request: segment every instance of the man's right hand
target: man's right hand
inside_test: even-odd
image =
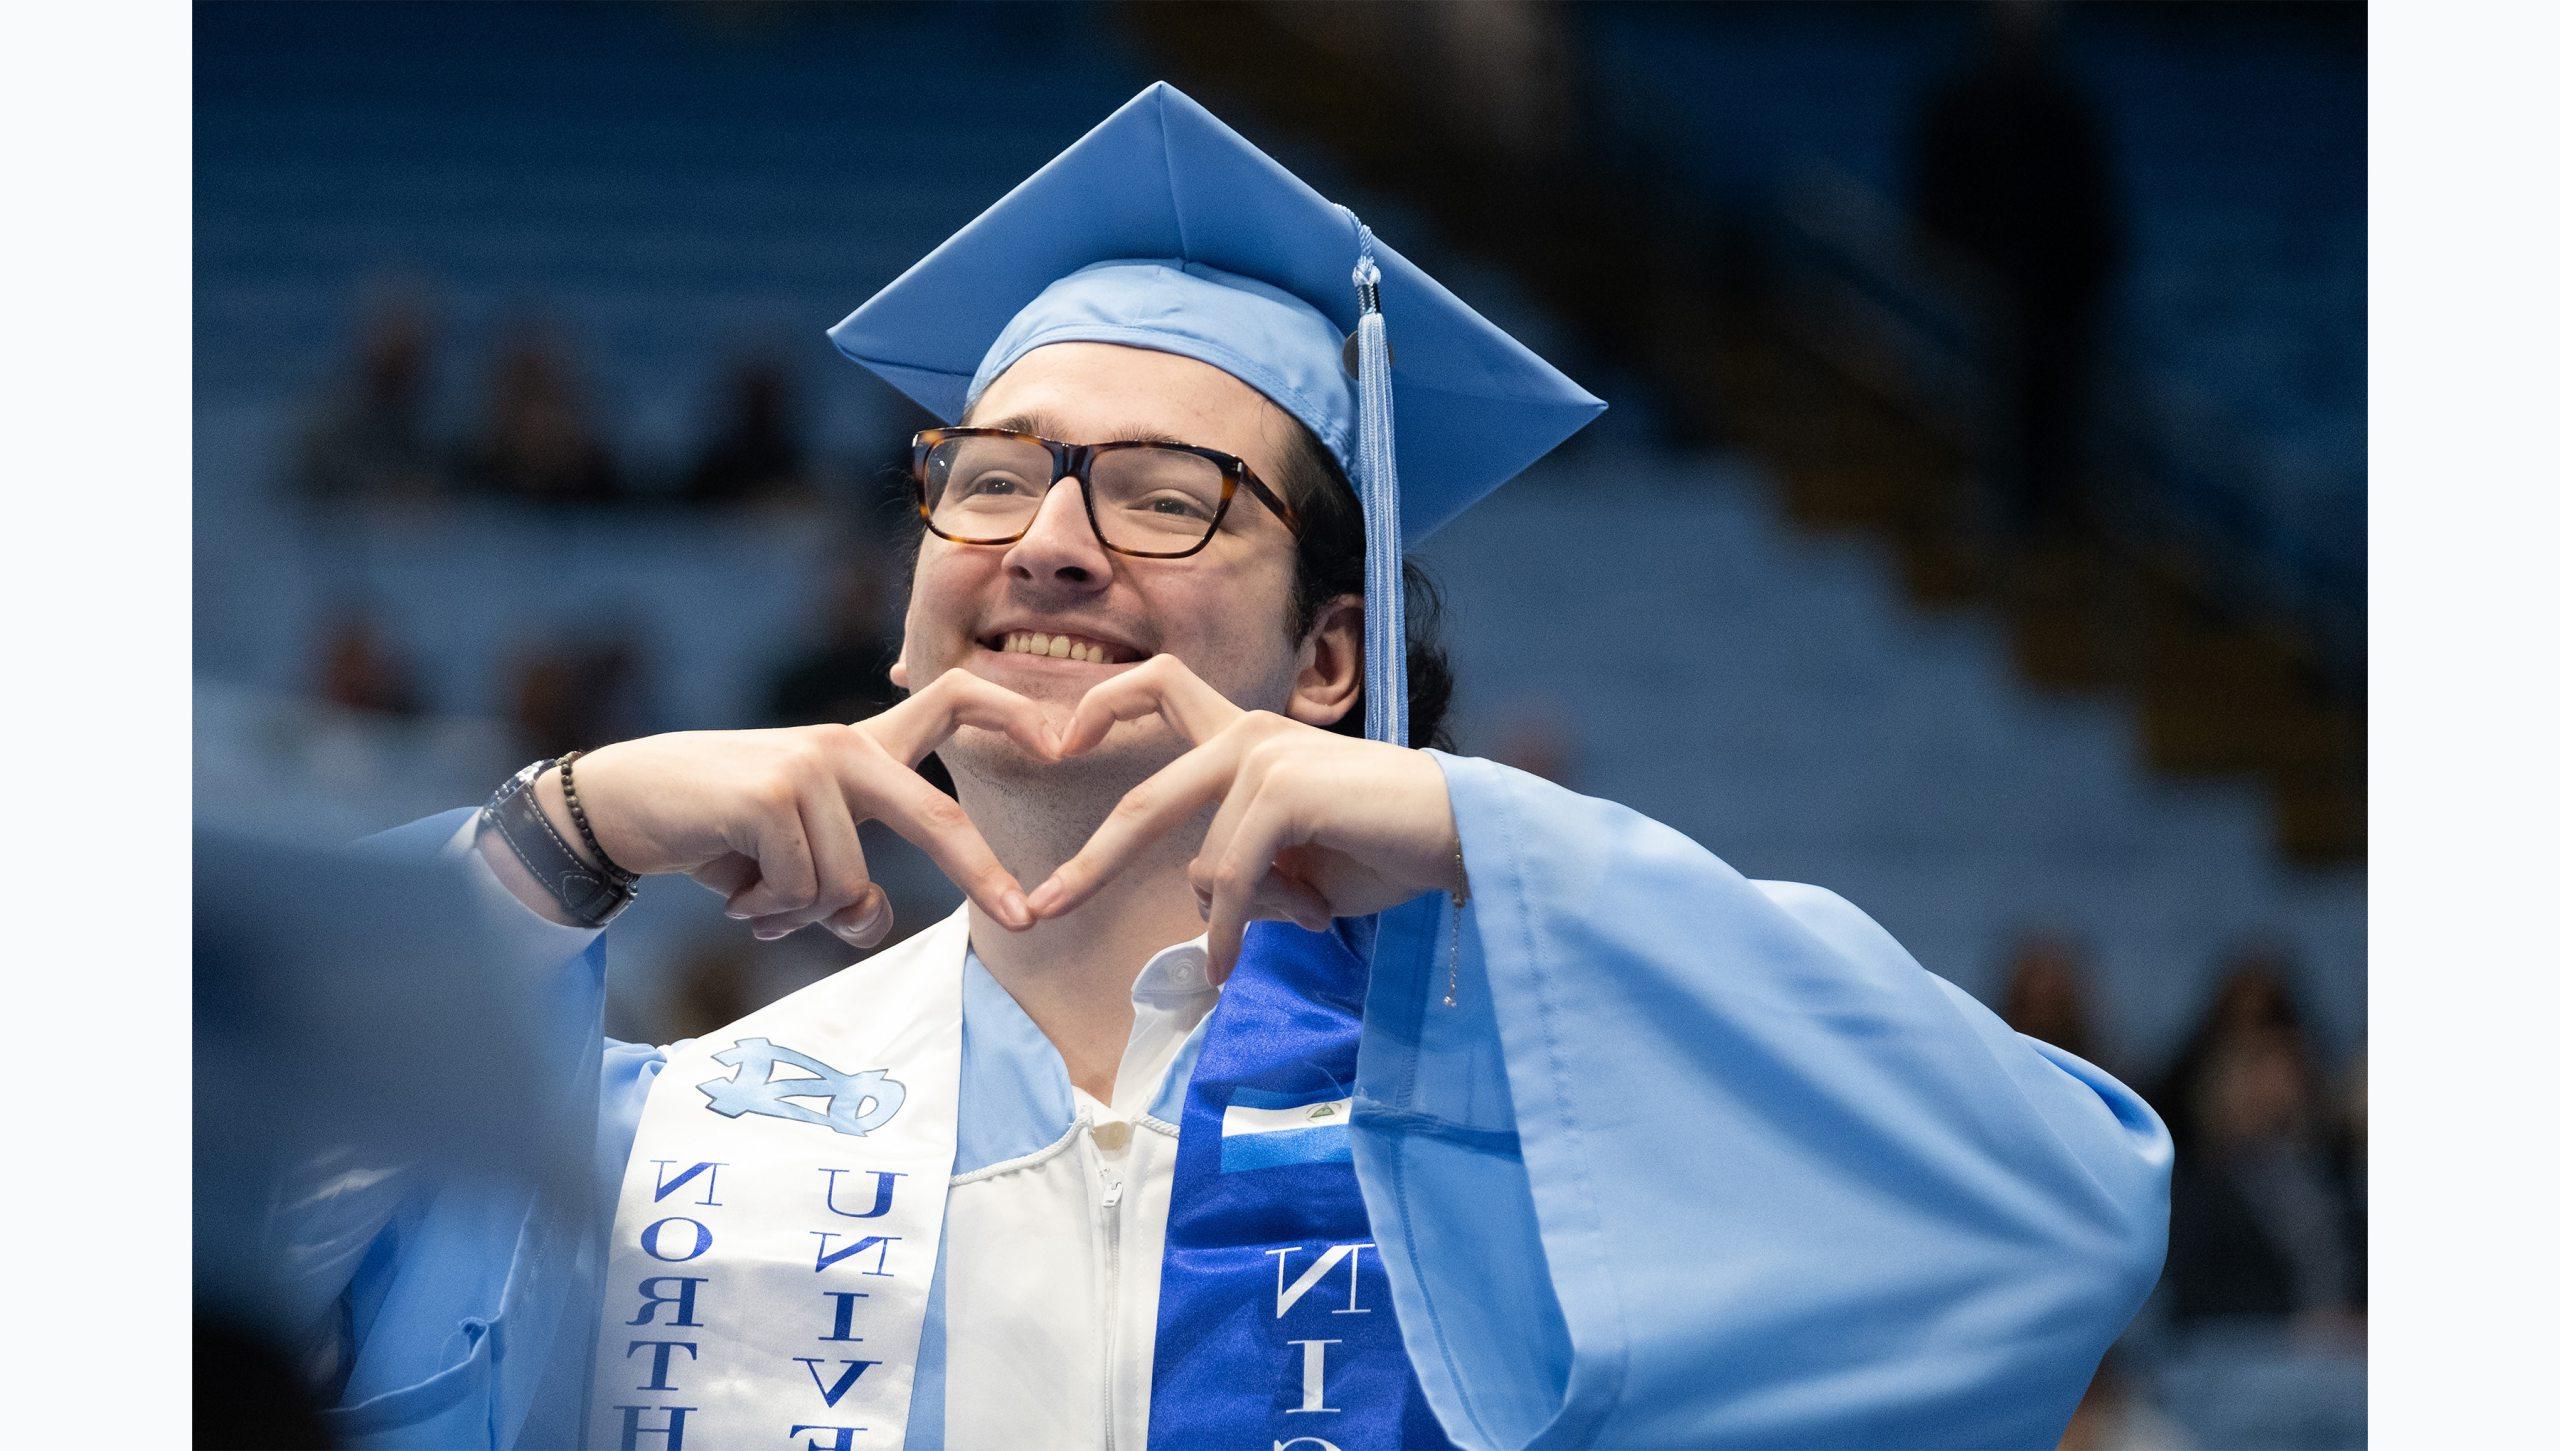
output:
[[[996,920],[1017,931],[1033,924],[1020,885],[998,860],[958,803],[920,776],[914,766],[963,725],[1003,732],[1042,760],[1056,759],[1056,744],[1041,709],[1026,697],[954,668],[887,711],[860,723],[759,730],[676,732],[605,746],[580,755],[574,767],[580,803],[603,850],[622,868],[642,875],[682,872],[727,897],[727,910],[768,941],[816,921],[858,947],[883,941],[893,920],[885,894],[871,882],[855,827],[876,818],[929,854],[947,876]],[[555,771],[546,772],[533,789],[566,840],[582,848]]]

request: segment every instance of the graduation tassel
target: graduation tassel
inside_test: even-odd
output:
[[[1356,337],[1359,418],[1357,443],[1363,474],[1362,503],[1367,542],[1365,569],[1366,734],[1369,739],[1405,745],[1407,700],[1401,533],[1389,351],[1379,296],[1380,275],[1369,228],[1359,227],[1361,255],[1352,274],[1360,311]]]

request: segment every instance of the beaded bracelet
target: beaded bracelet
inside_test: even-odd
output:
[[[608,876],[626,887],[640,880],[638,874],[627,871],[614,862],[602,847],[579,800],[572,773],[573,765],[585,752],[574,749],[559,759],[558,765],[562,787],[567,806],[584,844]]]

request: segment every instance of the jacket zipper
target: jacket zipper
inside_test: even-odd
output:
[[[1118,1229],[1118,1210],[1123,1190],[1123,1179],[1106,1164],[1098,1168],[1103,1184],[1101,1227],[1104,1239],[1105,1328],[1102,1421],[1102,1451],[1112,1451],[1116,1444],[1116,1408],[1118,1373],[1118,1343],[1120,1256]]]

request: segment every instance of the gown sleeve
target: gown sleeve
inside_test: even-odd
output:
[[[1473,898],[1461,911],[1435,892],[1383,915],[1375,944],[1352,1130],[1354,1160],[1415,1372],[1445,1428],[1461,1447],[2053,1447],[2097,1362],[2154,1285],[2165,1248],[2170,1142],[2156,1114],[2103,1070],[2023,1035],[1915,961],[1858,909],[1819,887],[1749,881],[1681,834],[1633,812],[1492,763],[1437,754],[1448,781]]]
[[[307,1364],[325,1392],[324,1421],[338,1443],[352,1447],[491,1448],[575,1443],[597,1269],[596,1203],[610,1206],[646,1094],[665,1058],[661,1049],[607,1040],[601,1029],[605,982],[605,934],[551,924],[522,907],[467,844],[472,813],[458,810],[368,840],[365,850],[442,860],[469,877],[484,920],[476,938],[501,966],[539,981],[534,1039],[542,1067],[530,1115],[558,1115],[571,1144],[593,1142],[597,1202],[567,1204],[533,1186],[345,1157],[307,1165],[284,1187],[275,1221],[292,1299],[315,1308]]]

